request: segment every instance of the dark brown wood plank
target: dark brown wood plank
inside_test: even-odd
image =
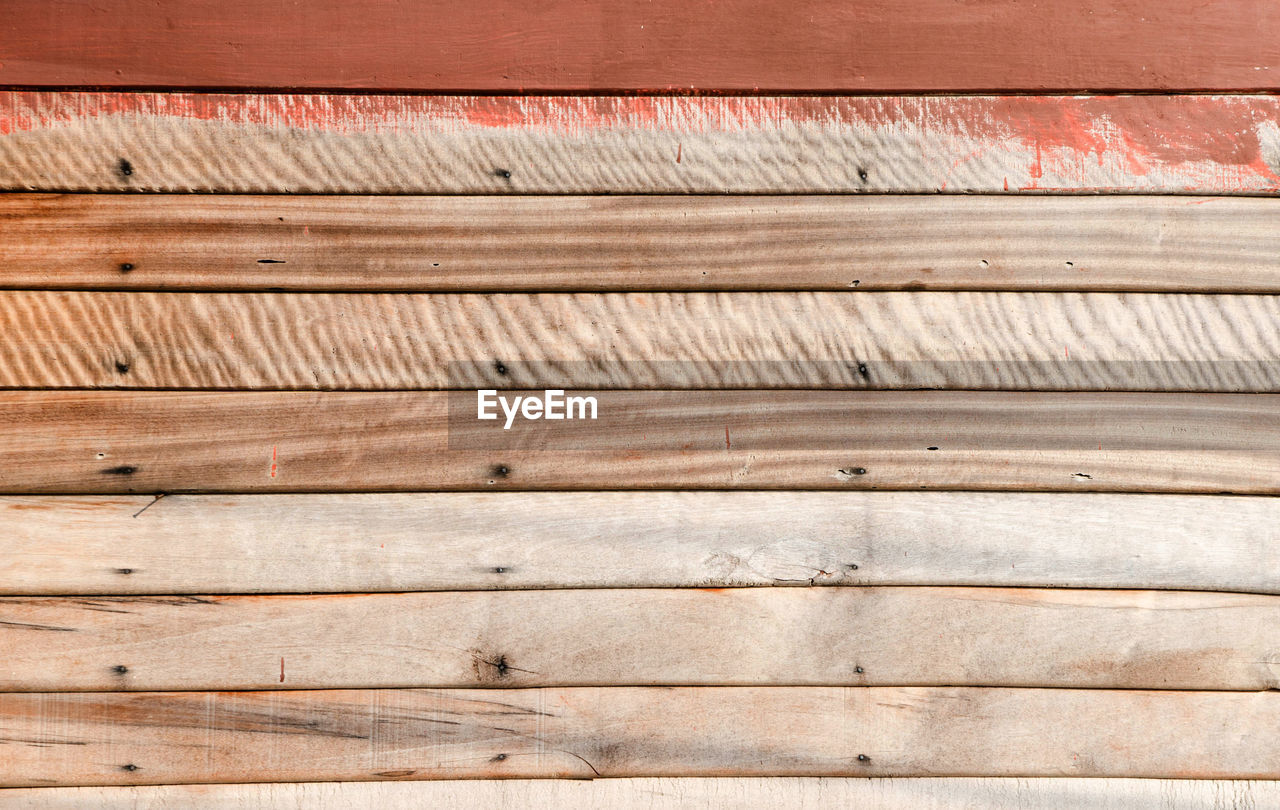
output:
[[[200,491],[277,491],[702,488],[707,489],[1032,489],[1043,490],[1280,493],[1280,397],[1272,395],[771,391],[576,392],[597,398],[597,420],[539,421],[478,421],[475,392],[403,392],[355,393],[13,392],[0,393],[0,492],[101,493]]]
[[[0,288],[55,289],[471,291],[738,290],[1123,290],[1203,292],[1280,292],[1280,201],[1242,197],[1164,197],[764,196],[422,197],[19,194],[0,195]]]

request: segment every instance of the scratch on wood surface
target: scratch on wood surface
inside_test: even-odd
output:
[[[154,496],[153,500],[145,505],[140,509],[133,513],[131,517],[136,518],[149,509],[166,495],[163,493],[159,493]],[[121,569],[122,572],[126,572],[126,569]],[[131,573],[131,571],[127,571],[127,573]]]

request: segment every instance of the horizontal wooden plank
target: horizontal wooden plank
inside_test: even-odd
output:
[[[1222,810],[1226,807],[1264,807],[1280,803],[1280,782],[1257,780],[1165,780],[1110,778],[1034,779],[942,777],[902,778],[763,777],[675,778],[652,777],[627,779],[382,781],[57,788],[12,788],[0,792],[0,807],[28,810],[169,810],[180,807],[192,810],[295,810],[301,807],[402,810],[436,807],[510,806],[523,807],[605,807],[641,810],[682,810],[691,806],[727,810],[751,806],[800,810],[821,805],[864,806],[890,810],[1059,810],[1065,807],[1122,810]]]
[[[781,6],[749,0],[689,4],[673,0],[616,4],[552,0],[532,6],[512,0],[478,5],[454,0],[415,2],[311,0],[304,11],[267,0],[172,0],[162,6],[131,0],[51,0],[14,4],[1,45],[0,83],[15,85],[370,88],[427,91],[580,91],[584,90],[857,91],[1276,89],[1280,58],[1280,18],[1265,0],[1239,0],[1207,6],[1188,0],[1089,0],[1068,6],[1031,6],[1000,0],[958,6],[945,0],[805,0]]]
[[[585,687],[541,689],[296,691],[292,692],[14,693],[0,695],[0,719],[7,750],[0,762],[0,784],[10,786],[481,777],[766,776],[1079,776],[1269,778],[1280,776],[1280,693],[940,688],[936,687]]]
[[[1280,592],[1280,500],[1272,497],[952,492],[651,492],[509,493],[194,496],[10,496],[0,500],[0,593],[9,595],[275,593],[575,588],[812,585],[1022,586]]]
[[[1048,589],[883,587],[879,588],[786,588],[578,590],[245,596],[12,597],[0,599],[0,646],[6,650],[0,691],[320,689],[333,688],[744,685],[996,686],[1222,690],[1280,690],[1280,596],[1188,592]]]
[[[21,194],[0,195],[0,288],[218,290],[511,291],[673,290],[1102,290],[1210,292],[1280,292],[1278,201],[1250,197],[900,196],[542,196],[406,197]]]
[[[527,388],[781,388],[1077,390],[1280,392],[1280,296],[1113,293],[810,292],[506,294],[215,293],[0,291],[1,388],[321,389],[327,390]]]
[[[355,193],[706,193],[1108,191],[1268,195],[1280,189],[1280,98],[1271,95],[923,97],[815,96],[766,97],[550,97],[109,93],[8,91],[0,93],[0,189],[18,191],[171,191]]]
[[[290,491],[699,488],[896,489],[1039,489],[1043,490],[1280,493],[1280,398],[1275,395],[1096,394],[960,392],[706,391],[596,392],[597,420],[520,421],[505,431],[501,420],[477,421],[475,392],[391,392],[367,393],[11,392],[0,393],[0,492],[52,494],[205,491]]]

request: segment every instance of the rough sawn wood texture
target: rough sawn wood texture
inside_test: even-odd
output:
[[[1280,383],[1280,295],[923,292],[466,294],[203,293],[0,291],[0,318],[10,327],[0,333],[0,388],[318,389],[327,390],[534,388],[706,389],[735,388],[1086,390],[1277,392]]]
[[[1274,194],[1280,187],[1280,99],[1271,95],[870,97],[866,96],[699,97],[567,97],[224,94],[0,91],[0,189],[15,191],[192,191],[262,193],[510,194],[962,192],[1144,192],[1194,194]]]

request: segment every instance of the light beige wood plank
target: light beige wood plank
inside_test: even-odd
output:
[[[578,193],[1080,192],[1116,191],[1191,194],[1272,194],[1280,187],[1280,101],[1269,95],[1011,96],[485,96],[12,91],[0,93],[0,188],[16,191],[168,191],[447,194]]]
[[[361,393],[33,392],[0,393],[0,492],[57,494],[222,491],[484,490],[489,489],[1002,489],[1280,494],[1280,399],[1273,395],[944,392],[715,391],[596,392],[598,420],[518,421],[507,431],[501,421],[477,421],[475,392],[395,392]]]
[[[201,293],[1,291],[0,386],[21,388],[112,387],[248,389],[529,388],[765,388],[1121,390],[1280,392],[1280,296],[1092,293],[885,292],[881,293],[615,293],[478,295]]]
[[[1273,292],[1280,290],[1280,221],[1275,200],[1243,197],[1131,197],[767,196],[415,197],[11,194],[0,196],[0,288],[454,291],[633,290],[1107,290]]]
[[[771,777],[669,778],[655,777],[626,779],[397,781],[79,788],[17,788],[0,791],[0,807],[39,810],[295,810],[306,807],[401,810],[473,807],[606,807],[630,810],[680,810],[691,807],[731,810],[748,807],[801,809],[824,805],[878,808],[882,810],[1061,810],[1068,807],[1095,810],[1229,810],[1280,805],[1280,782],[1255,780],[1169,780],[1106,778],[883,778]]]
[[[875,588],[608,589],[298,596],[14,597],[0,599],[0,648],[6,649],[0,691],[299,689],[505,686],[736,685],[930,685],[1252,690],[1280,688],[1280,597],[1192,592],[1042,589],[881,587]]]
[[[0,593],[9,595],[339,592],[501,589],[809,585],[967,585],[1178,589],[1280,593],[1280,498],[1246,496],[945,492],[708,492],[551,492],[201,496],[11,496],[0,500]]]
[[[391,778],[665,776],[1113,776],[1184,778],[1276,778],[1280,773],[1280,693],[876,687],[586,687],[521,690],[341,690],[313,692],[13,693],[0,695],[0,721],[7,750],[0,762],[0,783],[7,786],[143,784]]]

